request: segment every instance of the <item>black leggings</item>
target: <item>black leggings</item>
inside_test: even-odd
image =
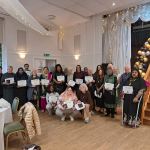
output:
[[[114,115],[115,111],[115,108],[106,108],[107,114],[110,114],[111,112],[111,115]]]

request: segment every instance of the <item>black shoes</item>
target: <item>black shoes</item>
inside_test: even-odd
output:
[[[111,118],[114,118],[114,115],[111,115]]]

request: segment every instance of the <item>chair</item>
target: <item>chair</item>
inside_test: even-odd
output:
[[[18,107],[19,103],[19,98],[15,97],[12,104],[12,113],[14,114],[13,119],[14,121],[14,119],[17,114]]]

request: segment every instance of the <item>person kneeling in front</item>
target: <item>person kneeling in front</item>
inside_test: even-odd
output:
[[[91,111],[93,107],[93,101],[91,97],[90,90],[89,92],[87,86],[84,82],[83,84],[81,84],[77,93],[77,96],[79,100],[78,103],[84,102],[83,103],[85,104],[85,108],[82,110],[81,111],[82,117],[86,120],[83,122],[87,124],[89,123],[89,119],[91,116]]]
[[[67,87],[65,92],[64,92],[60,95],[58,99],[56,109],[57,107],[56,111],[56,115],[60,116],[61,117],[61,121],[65,121],[66,113],[68,114],[68,113],[71,115],[69,116],[71,121],[74,121],[74,116],[78,114],[80,112],[76,110],[75,105],[76,103],[77,105],[78,100],[75,94],[75,92],[74,94],[71,87]]]

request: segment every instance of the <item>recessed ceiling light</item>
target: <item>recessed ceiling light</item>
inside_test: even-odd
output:
[[[114,6],[115,4],[116,3],[111,4]]]
[[[57,17],[53,15],[49,15],[47,16],[49,20],[53,20]]]

